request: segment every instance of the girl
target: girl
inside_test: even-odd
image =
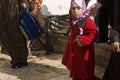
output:
[[[70,18],[69,22],[70,26],[70,34],[68,38],[68,42],[66,47],[62,61],[62,62],[70,71],[70,77],[72,77],[72,80],[100,80],[99,78],[95,77],[94,72],[95,63],[94,46],[94,42],[96,38],[97,34],[97,32],[95,24],[88,16],[89,16],[89,11],[86,10],[86,5],[84,0],[73,0],[71,1],[70,12]]]

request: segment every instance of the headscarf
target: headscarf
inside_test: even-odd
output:
[[[83,0],[72,0],[71,3],[70,7],[74,7],[78,6],[83,9],[83,12],[87,10],[85,1]]]
[[[71,3],[70,8],[78,6],[83,9],[83,11],[82,15],[78,18],[74,18],[71,14],[70,12],[70,16],[72,16],[71,20],[72,19],[73,26],[74,25],[79,21],[79,22],[85,18],[90,15],[89,11],[87,10],[85,0],[71,0]],[[84,22],[83,20],[82,22]]]

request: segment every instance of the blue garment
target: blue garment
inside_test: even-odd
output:
[[[38,37],[38,35],[39,37],[42,32],[43,34],[43,31],[41,27],[38,23],[37,21],[31,13],[26,10],[23,10],[23,14],[22,12],[21,17],[20,25],[22,29],[23,29],[27,36],[29,40],[32,40]]]

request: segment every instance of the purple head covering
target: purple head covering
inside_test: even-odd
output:
[[[83,9],[83,12],[87,10],[85,1],[83,0],[72,0],[71,3],[70,7],[74,7],[78,6]]]
[[[75,22],[77,22],[88,16],[89,16],[89,11],[87,9],[86,5],[85,0],[71,0],[70,8],[79,6],[79,7],[83,9],[83,11],[82,15],[78,18],[77,19],[73,17],[72,18],[73,25],[77,23]]]

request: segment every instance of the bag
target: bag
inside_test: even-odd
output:
[[[43,34],[43,31],[41,27],[38,23],[37,21],[31,13],[26,10],[25,9],[21,15],[21,19],[20,24],[21,29],[25,32],[23,32],[26,36],[27,34],[28,39],[31,40],[32,40],[38,37],[38,35],[39,37],[42,32]]]

